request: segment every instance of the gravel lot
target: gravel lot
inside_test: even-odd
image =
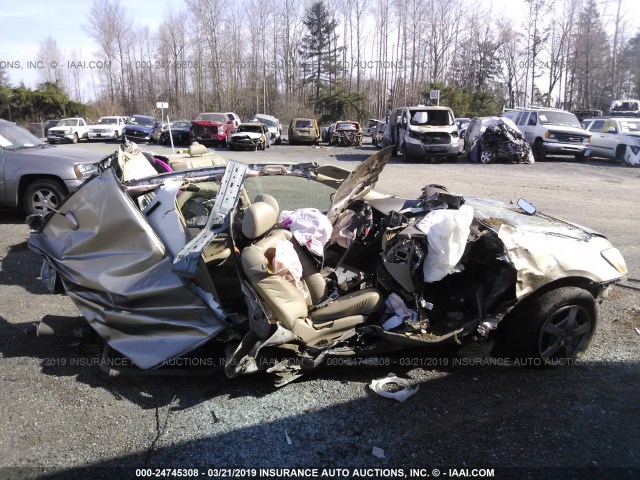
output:
[[[423,478],[438,468],[443,477],[455,476],[453,469],[494,469],[495,478],[640,478],[640,334],[640,242],[640,170],[592,159],[583,164],[561,157],[532,165],[430,164],[392,162],[385,170],[376,190],[416,197],[426,183],[444,184],[453,192],[505,200],[528,199],[542,211],[601,231],[623,252],[629,268],[629,278],[602,304],[597,332],[588,353],[579,365],[542,371],[506,366],[452,366],[453,357],[441,353],[416,359],[416,366],[394,364],[381,367],[329,368],[277,390],[268,374],[229,380],[222,378],[109,378],[98,369],[98,355],[67,343],[35,337],[35,323],[46,314],[77,316],[77,310],[65,295],[48,296],[38,282],[40,259],[26,248],[28,232],[22,211],[0,210],[0,467],[0,478],[81,478],[136,477],[135,468],[200,468],[200,477],[234,474],[206,469],[311,467],[348,469],[351,476],[354,468],[399,469],[409,478],[412,468],[425,468]],[[375,151],[370,145],[352,149],[294,147],[284,144],[262,152],[220,152],[224,157],[248,161],[335,163],[350,169]],[[370,381],[392,371],[421,386],[418,393],[402,404],[376,396],[367,388]],[[112,152],[116,144],[80,143],[72,148]],[[372,456],[373,447],[383,448],[385,459]],[[367,478],[388,473],[373,470]],[[152,150],[165,152],[169,149],[153,145]]]

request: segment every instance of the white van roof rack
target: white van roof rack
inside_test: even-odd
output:
[[[546,110],[565,111],[562,109],[554,108],[545,106],[537,105],[531,105],[527,108],[530,109],[539,109]]]

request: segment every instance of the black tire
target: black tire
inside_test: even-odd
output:
[[[232,151],[234,150],[234,146],[231,144],[229,144],[228,147],[229,150]]]
[[[44,215],[50,211],[44,204],[44,200],[48,200],[56,209],[61,204],[66,195],[66,191],[64,186],[60,182],[55,180],[44,179],[35,181],[27,187],[23,195],[23,206],[29,215],[34,214]]]
[[[515,316],[507,320],[505,341],[507,348],[522,365],[538,367],[559,365],[580,357],[588,347],[596,327],[597,319],[595,299],[588,291],[577,287],[561,287],[542,294],[529,300],[525,300],[526,304],[516,309]]]
[[[543,142],[540,140],[536,140],[533,147],[533,151],[536,162],[540,162],[545,160],[546,158],[546,151],[545,151]]]
[[[615,155],[615,159],[621,162],[624,162],[624,156],[626,149],[626,145],[619,145],[616,149]]]
[[[74,133],[74,135],[72,139],[72,143],[75,144],[77,144],[79,140],[77,133]]]

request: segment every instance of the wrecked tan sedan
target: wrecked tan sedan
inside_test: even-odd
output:
[[[189,359],[208,357],[229,377],[265,370],[279,374],[282,385],[336,358],[367,356],[402,349],[422,349],[445,344],[460,346],[479,344],[488,352],[496,347],[529,365],[541,365],[578,357],[587,349],[597,323],[596,301],[627,272],[621,253],[600,233],[540,213],[524,200],[515,205],[454,195],[441,186],[426,185],[420,198],[408,199],[376,193],[372,190],[390,155],[389,147],[368,158],[353,173],[336,166],[312,164],[250,165],[234,162],[224,166],[164,174],[122,183],[108,165],[44,219],[32,218],[29,247],[44,257],[43,278],[60,279],[65,290],[104,345],[104,368],[113,374],[126,370],[107,361],[113,357],[129,361],[129,371],[168,369]],[[50,320],[41,331],[61,330]]]

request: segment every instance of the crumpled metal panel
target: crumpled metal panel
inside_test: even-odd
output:
[[[141,368],[152,368],[161,366],[163,362],[187,353],[213,337],[224,328],[224,324],[190,288],[172,271],[173,263],[164,246],[138,209],[125,192],[110,168],[83,186],[59,208],[62,213],[72,211],[80,226],[74,231],[65,216],[53,214],[40,232],[32,232],[29,241],[30,248],[44,255],[61,274],[67,293],[91,325],[110,346],[128,358]]]

